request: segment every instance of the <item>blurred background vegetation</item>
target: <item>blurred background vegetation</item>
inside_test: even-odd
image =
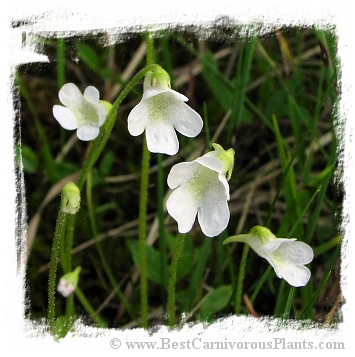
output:
[[[165,201],[168,194],[166,176],[174,163],[192,160],[210,150],[210,142],[217,142],[225,148],[233,147],[236,153],[235,168],[230,183],[231,199],[229,203],[231,216],[227,231],[212,239],[204,237],[197,223],[186,237],[177,275],[176,306],[178,315],[186,313],[182,322],[214,319],[234,312],[234,294],[243,244],[222,246],[222,241],[230,235],[248,232],[255,224],[266,225],[279,237],[295,237],[312,245],[316,259],[309,265],[313,276],[306,287],[296,289],[292,301],[290,317],[328,323],[340,319],[336,312],[341,302],[340,287],[340,226],[342,189],[335,180],[339,153],[337,149],[336,127],[337,79],[336,38],[333,32],[312,28],[281,28],[262,36],[239,35],[237,28],[216,26],[207,37],[194,28],[155,33],[155,60],[171,74],[172,88],[188,96],[189,104],[204,118],[204,131],[196,138],[179,137],[181,151],[174,157],[152,154],[149,184],[148,217],[148,264],[150,325],[165,323],[168,272],[172,249],[177,232],[177,223],[166,214]],[[50,63],[32,63],[18,68],[17,85],[20,103],[20,119],[15,134],[17,162],[23,164],[28,227],[27,235],[28,259],[26,277],[27,317],[33,319],[46,317],[48,266],[61,189],[68,180],[75,180],[87,153],[88,143],[79,141],[74,132],[64,131],[51,114],[53,105],[59,103],[58,91],[65,82],[75,83],[82,91],[90,84],[98,88],[104,100],[113,101],[129,79],[145,65],[145,43],[142,34],[129,34],[117,45],[105,45],[106,34],[64,38],[49,38],[37,36]],[[92,182],[83,191],[81,209],[77,215],[74,238],[73,265],[82,267],[79,284],[82,292],[100,317],[111,327],[136,327],[139,323],[138,213],[142,136],[132,138],[127,131],[127,116],[142,95],[142,86],[137,86],[121,105],[115,126],[107,144],[92,173]],[[288,301],[290,287],[276,276],[267,263],[250,251],[247,262],[242,309],[242,314],[282,316]],[[92,322],[79,301],[75,300],[77,316],[85,316],[88,323]],[[65,314],[65,298],[57,296],[57,315]],[[88,204],[93,210],[93,216],[88,215]]]

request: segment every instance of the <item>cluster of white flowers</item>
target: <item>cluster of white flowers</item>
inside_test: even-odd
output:
[[[230,197],[228,180],[230,179],[234,165],[234,149],[224,150],[219,144],[213,144],[214,150],[190,162],[178,163],[172,167],[167,180],[168,186],[173,190],[166,203],[167,211],[177,222],[179,233],[185,233],[191,230],[197,216],[202,232],[209,237],[217,236],[226,229],[230,218],[228,203]],[[174,155],[179,151],[179,142],[175,130],[188,137],[195,137],[201,132],[203,125],[200,115],[186,104],[188,98],[170,88],[170,76],[162,69],[147,73],[144,82],[144,92],[141,101],[133,108],[128,117],[128,131],[133,136],[141,135],[145,131],[147,146],[150,152]],[[224,243],[233,242],[243,242],[249,244],[256,253],[267,260],[273,267],[278,277],[282,277],[293,286],[304,286],[310,278],[310,271],[304,266],[313,260],[313,251],[307,244],[290,239],[277,239],[267,228],[257,226],[253,228],[249,234],[229,237]],[[69,130],[77,129],[77,137],[82,140],[93,140],[97,137],[109,110],[109,103],[99,100],[99,91],[91,86],[86,88],[83,95],[73,83],[67,83],[59,90],[59,99],[64,106],[58,105],[53,106],[53,114],[62,127]],[[70,293],[70,285],[62,281],[58,289],[66,294]],[[64,206],[69,213],[77,209],[68,203],[72,201],[67,200]],[[79,206],[80,200],[73,205]]]

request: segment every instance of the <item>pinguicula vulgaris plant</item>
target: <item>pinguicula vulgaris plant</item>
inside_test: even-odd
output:
[[[64,129],[76,130],[79,140],[92,141],[77,182],[68,182],[63,189],[54,238],[50,266],[48,290],[49,299],[48,316],[50,332],[55,335],[55,289],[67,298],[69,314],[73,312],[73,293],[77,296],[95,321],[99,321],[92,307],[82,294],[79,285],[80,266],[73,271],[71,257],[75,217],[80,208],[82,190],[86,180],[91,181],[91,172],[107,141],[116,121],[117,111],[122,102],[137,84],[144,78],[143,95],[140,101],[130,112],[127,119],[129,133],[134,137],[146,133],[143,141],[139,225],[139,255],[141,318],[141,327],[148,328],[148,313],[146,231],[146,211],[148,196],[148,181],[150,152],[171,155],[178,154],[179,143],[176,131],[189,138],[197,137],[203,127],[203,121],[200,115],[186,104],[188,97],[172,89],[169,75],[161,66],[153,63],[153,39],[148,35],[147,44],[147,65],[130,80],[112,104],[101,100],[99,90],[89,85],[82,94],[76,85],[72,83],[64,84],[59,92],[59,100],[64,105],[54,105],[53,114],[55,118]],[[167,184],[171,191],[166,203],[167,212],[177,223],[178,234],[173,251],[169,277],[167,310],[169,327],[173,327],[175,322],[175,289],[178,263],[186,233],[191,231],[196,218],[203,234],[208,237],[216,237],[228,228],[230,217],[228,202],[230,198],[229,180],[231,179],[234,166],[235,153],[233,147],[226,150],[220,145],[214,142],[212,150],[191,161],[177,163],[171,169],[167,178]],[[310,271],[304,266],[313,260],[313,250],[306,244],[292,239],[276,238],[267,228],[256,226],[248,234],[231,236],[223,243],[240,242],[247,243],[259,255],[270,263],[279,278],[283,278],[294,287],[304,286],[310,278]],[[64,274],[56,285],[57,266],[59,260]],[[118,289],[123,305],[125,302],[123,294]]]

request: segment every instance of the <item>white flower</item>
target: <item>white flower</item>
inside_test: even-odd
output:
[[[63,297],[67,297],[73,293],[75,289],[74,285],[69,282],[64,278],[62,277],[60,280],[58,285],[57,290]]]
[[[72,294],[75,290],[78,284],[79,276],[80,270],[81,272],[81,267],[79,266],[73,271],[62,276],[57,287],[57,291],[64,297],[67,297]]]
[[[243,242],[249,244],[250,246],[258,255],[267,260],[274,269],[277,276],[286,280],[291,285],[295,287],[305,286],[310,278],[311,274],[308,268],[304,266],[312,261],[314,256],[312,248],[306,243],[298,241],[294,238],[276,238],[269,229],[259,226],[255,226],[250,230],[249,234],[243,234],[230,237],[223,242],[224,244],[232,242]]]
[[[203,156],[198,158],[191,162],[180,163],[173,166],[167,178],[168,186],[174,190],[169,197],[166,204],[168,212],[178,223],[178,229],[181,234],[190,231],[197,216],[202,231],[206,236],[211,237],[217,236],[227,227],[230,216],[228,201],[230,197],[229,192],[229,186],[226,177],[226,173],[229,179],[234,163],[234,150],[230,149],[227,151],[217,144],[213,144],[216,151],[209,152]]]
[[[150,152],[159,153],[164,153],[169,155],[173,155],[177,153],[179,148],[179,143],[175,130],[188,137],[196,137],[201,131],[203,126],[203,122],[199,114],[183,102],[188,101],[188,98],[170,88],[170,79],[165,71],[146,75],[144,82],[144,93],[140,102],[133,108],[128,117],[128,131],[133,137],[142,134],[145,129],[146,135],[147,146]]]
[[[83,95],[74,83],[68,83],[63,85],[59,92],[59,96],[60,102],[65,106],[59,105],[53,105],[53,114],[55,118],[64,129],[71,130],[77,129],[77,135],[80,140],[87,141],[93,140],[99,135],[99,129],[105,121],[106,111],[104,104],[100,103],[99,98],[99,92],[94,86],[88,86],[85,90]]]

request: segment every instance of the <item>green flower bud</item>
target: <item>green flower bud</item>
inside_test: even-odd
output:
[[[170,76],[169,75],[163,68],[159,67],[152,71],[147,73],[145,77],[144,84],[144,90],[146,90],[152,87],[160,88],[164,89],[169,88],[171,88],[170,80]]]
[[[154,70],[152,77],[152,86],[156,86],[165,88],[168,87],[170,88],[171,86],[170,81],[170,77],[169,75],[163,68],[159,67],[158,68]]]
[[[60,280],[58,285],[57,290],[60,293],[65,297],[67,297],[74,292],[78,284],[79,278],[79,274],[81,270],[81,266],[77,266],[75,270],[62,276]]]
[[[105,109],[106,113],[106,117],[109,112],[112,106],[113,105],[109,102],[104,100],[99,100],[99,103],[103,105]]]
[[[276,239],[276,237],[268,228],[261,226],[256,226],[252,227],[249,233],[250,235],[257,236],[261,241],[264,244],[272,240]]]
[[[216,143],[211,144],[215,150],[217,154],[216,156],[223,164],[223,171],[226,175],[227,180],[230,180],[233,170],[234,164],[234,160],[235,152],[233,148],[227,149],[229,150],[224,150],[222,146]]]
[[[65,213],[72,214],[76,214],[78,211],[80,207],[80,191],[76,185],[72,182],[68,182],[65,186],[62,191],[61,210]]]

